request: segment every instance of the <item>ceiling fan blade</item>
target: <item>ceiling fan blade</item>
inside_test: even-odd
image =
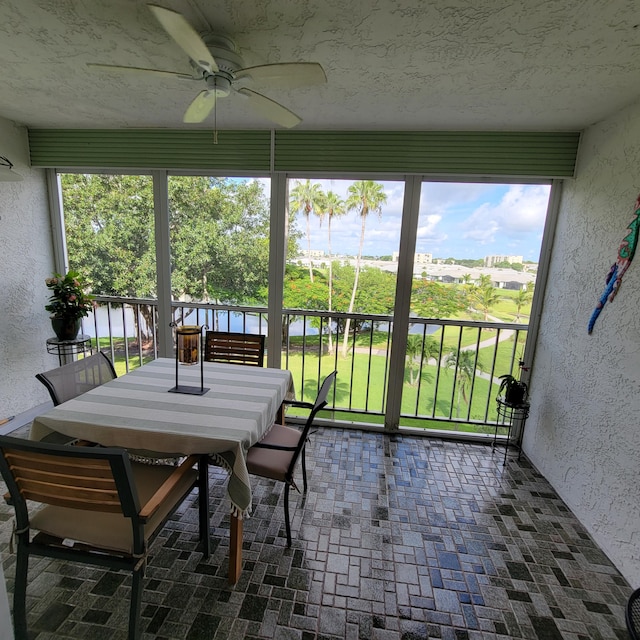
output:
[[[185,123],[199,123],[205,120],[216,104],[216,91],[202,90],[191,103],[184,114],[183,121]]]
[[[165,30],[192,60],[202,67],[212,71],[218,71],[218,67],[210,52],[200,36],[181,14],[165,8],[152,4],[147,5]]]
[[[136,74],[141,72],[146,73],[152,73],[166,75],[172,77],[177,77],[185,79],[195,79],[192,75],[172,71],[155,69],[112,65],[96,63],[85,63],[88,67],[100,69],[108,71],[123,72],[127,73],[131,72]]]
[[[241,69],[234,73],[237,78],[249,76],[258,82],[267,82],[274,87],[293,88],[314,85],[323,84],[327,82],[326,75],[322,66],[317,63],[279,63],[262,65]]]
[[[246,88],[241,88],[236,91],[249,99],[249,103],[256,112],[278,124],[287,128],[292,128],[301,122],[301,118],[280,104],[272,100],[261,94]]]

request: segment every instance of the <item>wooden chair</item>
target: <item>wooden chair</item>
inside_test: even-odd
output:
[[[285,482],[284,508],[287,540],[287,546],[291,547],[291,533],[289,509],[289,491],[292,486],[299,491],[294,479],[294,474],[299,460],[302,459],[303,482],[303,492],[307,492],[306,454],[305,450],[311,427],[318,412],[326,406],[329,390],[337,375],[336,370],[325,378],[314,403],[290,401],[286,404],[310,409],[310,413],[302,430],[278,424],[274,424],[262,440],[249,449],[247,457],[247,466],[249,473],[263,477]]]
[[[36,378],[47,388],[53,402],[56,406],[104,383],[117,377],[114,367],[109,358],[103,353],[99,351],[97,353],[61,366],[46,372],[36,374]]]
[[[140,638],[139,621],[143,580],[150,543],[165,522],[196,486],[199,490],[200,538],[203,542],[205,557],[209,556],[207,456],[190,456],[180,466],[144,465],[131,462],[123,449],[46,444],[0,435],[0,471],[9,490],[7,501],[15,508],[17,549],[14,595],[14,623],[17,640],[27,639],[26,602],[28,563],[30,554],[132,571],[132,580],[128,638]],[[46,505],[39,509],[31,501]]]
[[[241,364],[264,367],[265,336],[260,334],[251,334],[231,332],[207,331],[205,337],[204,360],[212,362],[224,362],[234,364]]]

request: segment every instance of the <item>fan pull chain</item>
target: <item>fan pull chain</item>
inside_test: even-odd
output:
[[[214,120],[214,131],[213,140],[214,146],[218,144],[217,118],[217,92],[216,81],[214,77],[214,89],[216,98],[214,104],[213,112]]]

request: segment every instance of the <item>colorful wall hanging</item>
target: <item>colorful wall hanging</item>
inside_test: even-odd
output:
[[[606,287],[588,323],[588,334],[592,333],[595,323],[600,313],[607,301],[612,302],[618,292],[622,279],[634,256],[640,233],[640,194],[635,204],[635,217],[629,225],[627,229],[627,234],[623,239],[618,250],[618,256],[616,261],[612,266],[606,278]]]

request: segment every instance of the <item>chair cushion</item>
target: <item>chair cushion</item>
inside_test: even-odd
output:
[[[294,451],[283,451],[253,446],[249,450],[247,456],[247,468],[249,473],[276,480],[286,482],[286,475],[293,457]]]
[[[88,511],[47,505],[31,517],[31,527],[54,536],[67,539],[110,550],[128,553],[133,553],[133,540],[131,520],[118,513],[105,513],[94,511]],[[177,468],[173,466],[148,465],[135,462],[131,464],[141,506],[145,504],[148,500]],[[197,471],[193,469],[184,475],[143,528],[146,543],[197,479]]]
[[[267,434],[261,439],[260,443],[290,447],[296,447],[300,440],[302,433],[300,430],[293,428],[277,424],[274,424]]]

